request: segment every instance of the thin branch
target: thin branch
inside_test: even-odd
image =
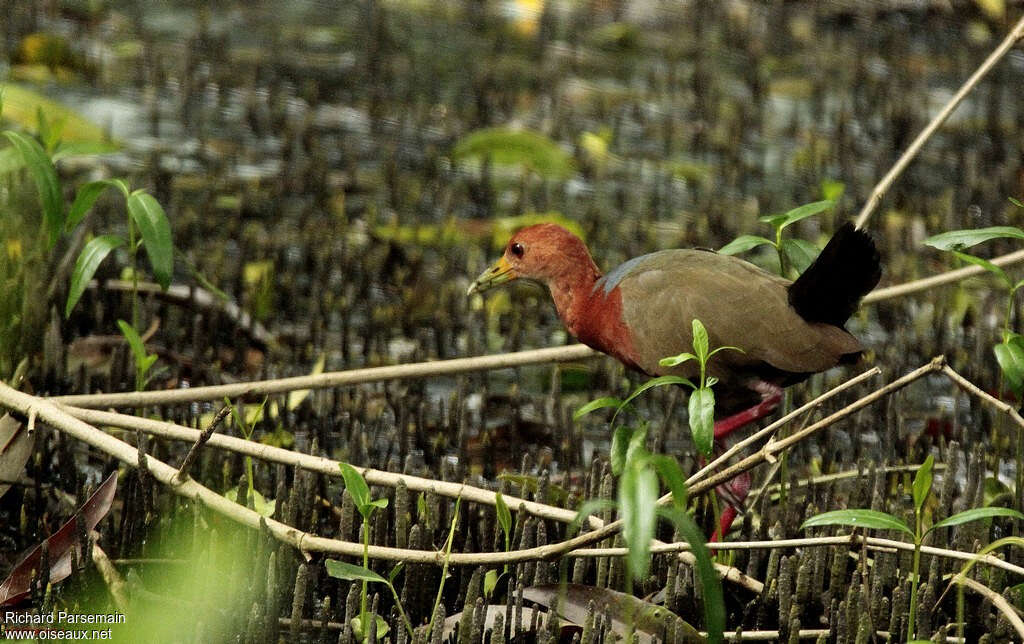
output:
[[[363,544],[315,536],[273,519],[263,517],[254,511],[229,500],[191,479],[177,481],[177,470],[151,456],[147,456],[147,468],[154,479],[168,486],[173,492],[201,503],[210,509],[240,524],[256,529],[263,527],[276,539],[292,546],[304,553],[319,552],[348,556],[362,556],[364,552]],[[64,433],[96,448],[133,467],[138,467],[139,451],[130,445],[72,416],[56,404],[15,390],[0,381],[0,405],[25,414],[29,408],[34,408],[42,421]],[[479,553],[450,553],[406,549],[378,546],[369,546],[368,554],[370,558],[404,562],[441,564],[446,560],[452,565],[494,565],[527,561],[555,559],[567,552],[560,543],[507,552]],[[763,585],[734,568],[723,566],[715,566],[723,578],[741,584],[755,592],[759,592]]]
[[[791,483],[792,487],[807,487],[831,483],[837,481],[856,478],[864,474],[859,470],[847,470],[829,474],[816,476],[804,479],[800,479]],[[896,465],[880,467],[874,471],[879,474],[902,473],[915,473],[921,468],[921,464],[908,464],[906,465]],[[765,487],[764,491],[770,494],[777,494],[780,490],[782,484],[776,483]],[[948,465],[944,463],[934,463],[933,468],[934,473],[943,472],[948,469]]]
[[[862,300],[863,305],[903,296],[964,280],[968,278],[986,273],[984,268],[975,265],[971,265],[917,280],[874,290],[866,295]],[[1024,250],[1020,250],[997,257],[989,261],[994,264],[1002,267],[1024,262]]]
[[[590,359],[602,355],[583,344],[465,358],[350,370],[307,376],[165,391],[81,394],[52,397],[51,400],[79,407],[97,408],[104,407],[133,407],[178,404],[251,395],[267,395],[303,389],[321,389],[409,378],[421,378],[450,375],[530,365]],[[875,290],[864,297],[862,303],[867,304],[895,298],[955,282],[984,273],[984,269],[972,265],[919,280]],[[994,264],[1003,267],[1024,261],[1024,249],[989,260]]]
[[[760,541],[709,542],[705,546],[710,550],[720,551],[743,550],[764,550],[861,544],[871,549],[914,551],[913,543],[875,537],[866,537],[858,534],[823,537],[814,537]],[[962,551],[923,545],[920,551],[925,554],[963,561],[977,561],[1024,577],[1024,568],[1013,564],[990,554],[980,556]],[[586,548],[570,552],[566,556],[574,558],[588,558],[612,556],[625,556],[628,552],[628,548]],[[651,545],[650,551],[654,554],[685,552],[692,550],[690,544],[686,542]]]
[[[340,476],[340,461],[324,458],[215,433],[207,441],[209,446],[334,477]],[[201,433],[197,430],[167,422],[96,410],[57,405],[59,409],[69,416],[92,425],[119,427],[175,440],[195,441]],[[431,492],[451,498],[462,497],[465,501],[494,506],[496,496],[494,492],[472,486],[358,467],[368,484],[395,487],[401,482],[412,491]],[[510,508],[542,518],[568,523],[576,521],[577,511],[534,502],[505,495],[505,501]],[[724,579],[740,585],[755,593],[761,592],[762,583],[732,567],[716,564],[716,568]],[[593,529],[598,530],[606,526],[599,517],[590,516],[587,524]],[[689,553],[682,553],[681,558],[684,563],[692,564],[695,558]],[[459,564],[471,564],[475,562],[458,560]],[[557,552],[546,556],[558,556]]]
[[[971,578],[959,574],[953,579],[958,583],[965,585],[976,591],[990,601],[995,607],[999,609],[1007,620],[1014,628],[1020,637],[1024,639],[1024,622],[1013,607],[1003,596]]]
[[[102,282],[93,279],[89,284],[90,289],[103,289],[111,291],[134,291],[155,296],[178,305],[193,307],[202,311],[214,311],[222,314],[230,320],[253,341],[265,348],[277,346],[277,340],[260,322],[256,321],[234,301],[226,300],[203,288],[184,284],[172,284],[165,290],[158,284],[150,282],[141,282],[134,284],[129,280],[118,280],[110,279]]]
[[[277,463],[332,477],[341,477],[340,461],[277,447],[222,434],[214,433],[207,442],[208,446],[255,458],[266,462]],[[465,501],[494,506],[496,494],[489,490],[462,484],[354,466],[370,485],[397,487],[401,482],[413,492],[431,492],[450,498],[462,497]],[[198,430],[168,422],[103,411],[58,406],[69,415],[95,426],[106,426],[138,431],[151,435],[181,441],[196,441],[202,433]],[[575,511],[530,501],[521,498],[505,495],[504,499],[510,508],[543,518],[568,523],[576,519]],[[596,527],[604,525],[597,519],[589,525]]]
[[[947,365],[943,367],[942,372],[967,393],[974,396],[979,399],[984,403],[1006,414],[1012,420],[1021,427],[1024,428],[1024,417],[1021,416],[1014,407],[984,391],[962,376],[952,368]]]
[[[181,480],[188,476],[191,465],[198,454],[200,449],[209,439],[219,426],[230,413],[230,406],[224,405],[218,412],[207,429],[201,432],[185,456],[179,468],[176,476],[176,480]]]
[[[71,395],[53,397],[48,400],[79,407],[95,408],[104,407],[137,407],[179,404],[256,395],[262,396],[304,389],[320,389],[393,380],[443,376],[537,364],[582,360],[603,355],[584,345],[572,345],[493,355],[367,368],[254,382],[158,391]]]
[[[736,463],[728,468],[695,483],[689,488],[689,492],[694,495],[702,493],[730,480],[761,463],[766,461],[800,441],[843,418],[856,412],[906,386],[924,376],[941,370],[945,363],[944,357],[940,356],[935,358],[928,364],[924,365],[865,396],[818,422],[789,436],[777,441],[770,441],[760,450]]]
[[[1024,17],[1022,17],[999,45],[960,88],[949,101],[915,139],[883,178],[876,185],[856,219],[856,227],[862,229],[884,195],[931,136],[953,112],[963,99],[991,69],[1024,35]]]
[[[840,384],[760,430],[744,440],[738,442],[694,474],[686,482],[689,486],[727,461],[731,457],[755,442],[773,433],[778,429],[798,416],[810,410],[839,393],[881,373],[877,366]]]

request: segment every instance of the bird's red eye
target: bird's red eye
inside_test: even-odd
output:
[[[522,257],[524,253],[524,246],[520,243],[517,242],[510,245],[510,251],[514,256],[518,257]]]

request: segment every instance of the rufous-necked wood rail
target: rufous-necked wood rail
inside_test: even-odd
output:
[[[659,359],[692,350],[692,319],[699,319],[706,327],[712,347],[733,346],[744,350],[718,352],[708,364],[708,375],[717,377],[715,438],[719,438],[772,412],[778,406],[783,388],[838,365],[857,361],[864,348],[843,326],[863,296],[876,286],[881,276],[880,258],[870,235],[848,223],[842,226],[807,270],[793,283],[739,258],[696,249],[665,250],[634,258],[603,275],[583,241],[562,227],[546,223],[523,228],[512,236],[501,258],[471,284],[469,294],[523,277],[547,285],[561,321],[580,342],[614,357],[627,366],[652,376],[671,374],[694,378],[698,367],[693,361],[674,367],[660,366]],[[747,479],[732,491],[742,500],[750,483]]]

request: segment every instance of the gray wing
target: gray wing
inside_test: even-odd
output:
[[[749,378],[766,365],[789,373],[809,373],[822,371],[836,365],[842,355],[859,351],[859,342],[840,327],[804,321],[787,302],[788,281],[768,273],[745,261],[704,251],[671,250],[652,254],[635,263],[618,283],[623,295],[623,317],[633,336],[634,345],[644,371],[656,374],[673,372],[694,375],[695,367],[673,370],[657,365],[661,358],[692,349],[692,319],[700,319],[708,331],[712,348],[733,345],[745,352],[724,351],[715,355],[709,364],[711,374],[725,381]]]

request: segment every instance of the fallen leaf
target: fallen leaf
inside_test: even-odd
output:
[[[76,524],[79,515],[83,519],[87,533],[93,530],[110,509],[116,490],[117,474],[115,470],[79,509],[60,529],[45,540],[48,550],[51,566],[49,578],[50,583],[56,583],[71,575],[71,550],[79,546]],[[0,606],[17,603],[29,595],[33,575],[39,566],[42,550],[42,543],[36,546],[26,557],[15,566],[9,575],[0,585]],[[79,552],[79,561],[83,555]]]
[[[644,601],[633,596],[608,589],[576,584],[567,584],[564,588],[565,593],[558,605],[561,616],[569,621],[582,624],[592,612],[590,605],[592,601],[596,611],[611,616],[611,628],[614,633],[625,638],[632,632],[631,623],[635,621],[635,626],[640,642],[666,641],[667,635],[676,624],[681,625],[684,642],[705,642],[696,629],[684,620],[665,608]],[[524,588],[523,598],[551,609],[558,599],[561,588],[558,583]]]
[[[549,613],[525,606],[521,608],[520,626],[519,633],[530,633],[534,617],[534,613],[538,613],[538,630],[544,630]],[[492,604],[485,607],[486,611],[484,622],[484,632],[493,630],[496,618],[499,614],[505,616],[507,605]],[[443,626],[442,641],[447,641],[457,633],[462,617],[464,612],[459,612],[446,618]],[[561,627],[568,627],[579,628],[576,624],[563,623]],[[508,627],[510,622],[514,620],[515,611],[513,608],[513,618],[503,623]],[[510,631],[515,632],[514,628]]]

